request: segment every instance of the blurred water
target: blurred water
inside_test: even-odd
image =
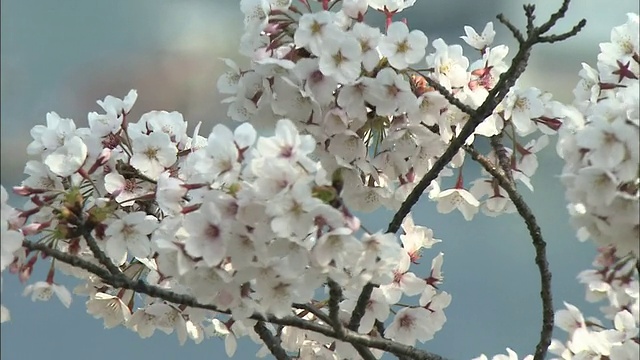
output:
[[[192,124],[203,120],[207,132],[216,122],[225,121],[226,109],[215,90],[215,80],[224,69],[218,57],[237,57],[235,47],[241,34],[242,19],[236,1],[118,0],[94,2],[80,1],[8,0],[1,3],[1,118],[2,182],[7,187],[19,184],[26,157],[23,153],[30,139],[29,128],[43,122],[48,110],[73,119],[81,126],[86,125],[86,112],[98,110],[95,101],[109,94],[122,98],[132,87],[138,89],[139,97],[133,116],[155,109],[181,111]],[[425,256],[421,270],[428,268],[431,258],[441,251],[445,252],[445,290],[453,294],[453,303],[446,312],[448,321],[433,341],[426,344],[426,349],[454,359],[501,352],[509,345],[520,354],[532,352],[539,330],[538,276],[533,260],[533,250],[521,220],[514,216],[492,219],[480,215],[469,224],[458,213],[443,217],[434,210],[433,204],[422,201],[414,213],[415,222],[434,228],[435,236],[445,241]],[[202,344],[179,347],[174,334],[169,340],[162,333],[144,341],[124,328],[102,331],[102,322],[86,316],[82,298],[76,297],[69,311],[56,302],[34,304],[19,295],[23,288],[12,275],[4,274],[2,303],[12,311],[12,322],[2,325],[2,358],[19,359],[53,358],[106,360],[114,357],[166,359],[185,358],[224,358],[221,341],[213,339]],[[620,0],[603,7],[603,1],[577,0],[559,29],[564,31],[584,16],[589,22],[586,30],[577,37],[556,46],[544,45],[535,49],[529,69],[521,82],[554,92],[560,100],[569,101],[582,60],[594,65],[599,42],[608,41],[610,28],[626,21],[625,12],[638,10],[638,1]],[[562,299],[584,307],[583,290],[574,280],[577,272],[590,266],[593,248],[590,244],[579,244],[567,222],[561,185],[555,175],[560,173],[561,165],[551,146],[540,155],[541,171],[533,180],[537,192],[524,194],[537,215],[549,245],[549,259],[554,276],[555,305],[562,306]],[[445,41],[458,43],[464,24],[480,30],[487,21],[493,20],[497,31],[496,43],[515,44],[504,27],[497,24],[494,15],[502,11],[522,25],[521,0],[467,1],[417,0],[418,4],[406,15],[411,26],[423,30],[431,41],[441,36]],[[371,230],[389,219],[389,213],[375,213],[362,219]],[[241,359],[253,358],[257,348],[244,340],[236,356]],[[560,1],[547,1],[539,5],[542,20]],[[43,263],[34,273],[34,280],[43,278],[46,268]],[[585,307],[595,316],[595,307]]]

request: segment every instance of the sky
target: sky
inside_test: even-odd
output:
[[[203,120],[205,129],[225,120],[226,110],[214,85],[224,68],[219,58],[228,57],[241,60],[234,48],[241,34],[242,16],[235,1],[115,0],[107,2],[24,0],[1,1],[0,35],[1,39],[1,183],[6,187],[17,185],[22,179],[30,128],[44,122],[46,112],[55,111],[86,126],[86,112],[98,110],[95,101],[109,94],[122,98],[132,87],[138,89],[139,97],[133,116],[152,110],[178,110],[193,124]],[[447,322],[435,338],[420,347],[451,359],[471,358],[480,354],[504,353],[507,346],[522,355],[532,353],[539,334],[540,321],[539,278],[534,262],[534,250],[522,220],[512,214],[493,219],[482,215],[467,223],[459,213],[440,215],[432,202],[423,199],[414,210],[415,223],[430,227],[442,242],[426,253],[416,273],[426,273],[432,258],[440,252],[445,252],[443,289],[454,297],[446,312]],[[21,295],[24,285],[7,272],[2,277],[2,303],[11,310],[12,321],[2,324],[0,356],[4,359],[81,359],[106,360],[116,357],[159,360],[181,358],[225,359],[224,346],[220,339],[209,339],[198,345],[190,342],[180,347],[176,335],[157,334],[147,340],[122,327],[105,331],[102,322],[86,314],[85,298],[76,296],[69,310],[54,299],[46,303],[35,303]],[[598,315],[596,306],[585,303],[583,287],[574,280],[579,271],[589,268],[596,250],[591,243],[579,243],[567,219],[563,189],[558,178],[563,166],[554,151],[553,143],[540,154],[540,169],[532,181],[536,191],[522,191],[537,217],[548,245],[548,258],[553,276],[554,306],[560,308],[564,300],[579,306],[590,315]],[[569,101],[582,61],[595,65],[599,42],[608,41],[610,28],[626,22],[626,11],[639,12],[636,0],[617,0],[615,6],[601,7],[602,1],[581,0],[569,11],[569,17],[561,22],[559,31],[566,30],[583,17],[589,22],[583,34],[562,44],[535,47],[530,66],[521,83],[553,92],[558,100]],[[503,12],[522,25],[521,1],[460,1],[418,0],[416,6],[405,14],[411,27],[424,31],[431,41],[441,36],[447,43],[458,42],[465,24],[480,30],[493,19],[497,33],[496,44],[505,43],[516,49],[506,29],[495,22],[495,14]],[[363,222],[371,232],[384,228],[392,216],[388,211],[362,215]],[[244,338],[235,357],[239,359],[253,359],[258,346]],[[35,269],[30,283],[44,279],[48,267],[43,263]],[[540,5],[540,19],[544,18],[560,1],[548,1]],[[60,278],[61,282],[73,288],[74,280]],[[10,201],[17,206],[23,204],[13,196]],[[555,331],[556,337],[564,339],[562,331]]]

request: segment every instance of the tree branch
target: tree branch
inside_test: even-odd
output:
[[[101,278],[103,282],[116,288],[121,288],[134,291],[143,294],[177,304],[213,311],[218,313],[230,315],[231,311],[221,309],[213,305],[199,303],[196,299],[188,295],[179,294],[156,286],[150,285],[140,280],[135,281],[121,274],[112,274],[104,268],[75,256],[50,247],[44,243],[35,243],[24,239],[22,246],[32,251],[39,251],[51,257],[68,264],[88,271]],[[280,318],[270,315],[255,313],[248,318],[258,321],[262,321],[285,326],[290,326],[319,333],[329,337],[349,343],[353,345],[379,349],[397,355],[407,356],[416,360],[445,360],[440,356],[386,339],[373,337],[346,330],[342,335],[336,333],[330,325],[323,325],[294,316],[287,316]]]
[[[339,284],[331,279],[328,280],[329,292],[330,296],[328,304],[329,308],[329,316],[331,320],[331,324],[336,332],[338,334],[342,335],[344,332],[344,328],[340,319],[339,318],[340,309],[339,307],[339,303],[342,299],[342,290]]]
[[[494,111],[496,107],[504,98],[526,68],[531,51],[534,45],[545,42],[541,35],[551,29],[560,18],[564,17],[571,0],[564,0],[559,10],[550,16],[548,21],[538,27],[534,27],[529,31],[524,42],[520,43],[518,51],[514,57],[509,68],[500,77],[498,82],[494,88],[490,90],[486,99],[477,109],[470,111],[459,103],[446,89],[425,77],[429,84],[435,88],[454,105],[471,116],[457,136],[453,138],[444,153],[436,160],[431,168],[416,185],[395,214],[388,227],[387,232],[396,233],[405,217],[416,203],[429,185],[452,159],[481,122]],[[367,283],[360,294],[348,325],[349,330],[357,330],[375,284]],[[553,315],[551,310],[551,319],[547,315],[547,310],[544,310],[543,329],[540,342],[536,349],[535,360],[542,360],[546,354],[550,339],[545,335],[548,325],[553,323]],[[546,262],[545,258],[540,257],[539,245],[544,255],[545,242],[538,243],[534,240],[537,252],[536,262]],[[533,7],[525,8],[525,14],[533,25]],[[584,19],[573,29],[578,29],[571,36],[575,35],[582,28],[580,24],[587,23]],[[497,18],[504,23],[509,22],[501,13]],[[550,274],[547,269],[546,273],[542,274],[544,282],[548,273],[550,283]],[[539,263],[539,268],[547,267]],[[551,297],[549,287],[547,296]],[[531,232],[535,231],[532,227]]]
[[[546,252],[546,243],[542,236],[541,231],[534,214],[503,170],[499,168],[489,159],[470,146],[465,146],[465,150],[471,155],[472,159],[482,165],[484,169],[497,179],[499,184],[507,193],[510,199],[514,204],[519,214],[523,219],[531,237],[536,254],[535,261],[540,274],[541,287],[540,294],[542,302],[542,327],[540,335],[540,339],[536,347],[534,359],[541,360],[546,356],[547,349],[550,345],[553,328],[554,314],[551,287],[551,273],[549,269]]]
[[[114,275],[120,274],[122,273],[118,267],[113,263],[99,247],[95,238],[91,234],[90,230],[83,230],[83,235],[88,245],[94,256],[101,264],[105,266],[110,273]]]
[[[259,321],[254,325],[254,329],[264,343],[270,351],[273,356],[278,360],[291,360],[286,351],[282,347],[280,338],[273,335],[265,325],[263,321]]]
[[[502,169],[506,177],[510,184],[514,185],[514,181],[513,176],[511,170],[511,165],[510,160],[507,154],[505,147],[502,142],[503,136],[502,130],[498,135],[492,136],[490,140],[490,143],[495,153],[498,160],[498,163]]]

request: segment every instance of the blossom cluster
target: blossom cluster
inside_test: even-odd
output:
[[[436,39],[431,42],[434,51],[427,53],[428,37],[393,17],[416,2],[409,0],[302,1],[294,7],[291,0],[240,0],[245,27],[239,51],[250,59],[248,70],[225,58],[230,70],[217,80],[220,93],[227,94],[228,117],[241,123],[234,130],[218,123],[206,137],[200,135],[201,122],[189,136],[187,123],[179,112],[151,111],[134,120],[130,114],[138,95],[134,89],[121,100],[110,95],[97,103],[103,111],[89,113],[87,129],[54,113],[47,114],[46,124],[33,127],[27,152],[38,159],[26,163],[27,178],[14,192],[29,199],[20,211],[7,206],[7,192],[2,188],[0,271],[8,270],[27,282],[37,261],[52,261],[47,278],[24,288],[33,300],[48,300],[55,294],[67,308],[73,295],[54,280],[57,270],[81,280],[73,292],[86,298],[87,312],[111,328],[122,324],[146,339],[157,331],[177,334],[182,345],[188,338],[197,343],[208,337],[224,337],[227,354],[233,356],[239,336],[263,343],[254,329],[257,316],[294,317],[322,325],[348,324],[364,286],[375,284],[356,332],[412,346],[431,339],[443,326],[451,296],[438,288],[442,281],[443,253],[433,256],[429,273],[419,277],[410,267],[438,242],[431,229],[415,224],[411,213],[402,220],[402,234],[368,231],[354,214],[386,207],[396,210],[471,118],[463,109],[480,107],[506,70],[507,46],[493,46],[494,26],[489,22],[480,34],[468,26],[462,39],[480,55],[473,62],[463,55],[463,47]],[[638,61],[637,14],[626,26],[614,29],[613,42],[604,45],[597,72],[585,65],[575,108],[567,107],[539,89],[515,86],[466,141],[467,146],[499,134],[506,137],[502,155],[494,149],[486,157],[502,167],[499,155],[508,157],[507,175],[532,190],[531,179],[538,167],[536,153],[549,144],[549,136],[560,132],[559,151],[567,162],[563,175],[575,220],[598,242],[616,245],[620,260],[601,259],[606,269],[584,277],[596,292],[605,292],[612,305],[605,313],[617,323],[614,335],[635,342],[638,327],[628,317],[638,315],[637,279],[631,268],[614,264],[631,264],[638,227]],[[428,187],[428,195],[443,214],[457,209],[469,221],[480,211],[490,216],[515,212],[515,206],[494,178],[485,173],[472,181],[463,177],[466,152],[462,149]],[[267,325],[267,331],[279,334],[282,348],[304,359],[360,358],[356,348],[349,344],[300,327]],[[211,309],[189,306],[118,286],[84,268],[44,256],[29,246],[36,243],[109,271],[115,280],[139,282],[206,305]],[[367,11],[379,11],[387,17],[384,31],[364,23]],[[573,339],[567,348],[572,355],[582,330],[566,327]],[[507,355],[498,355],[493,359],[518,358],[510,348]],[[406,297],[417,297],[416,305],[406,305]],[[2,322],[8,319],[8,310],[2,307]]]
[[[640,52],[637,14],[629,14],[627,23],[614,28],[611,33],[611,41],[600,45],[601,52],[598,56],[597,70],[584,63],[580,75],[581,79],[574,91],[575,97],[574,105],[577,109],[563,127],[558,146],[559,154],[565,159],[562,180],[567,189],[566,194],[572,219],[578,230],[580,240],[592,239],[602,246],[615,245],[619,252],[633,252],[636,257],[640,256],[638,240],[640,233],[640,145],[639,141],[640,133],[640,99]]]
[[[241,6],[245,19],[245,30],[240,45],[240,52],[252,60],[248,69],[242,69],[232,60],[224,59],[231,69],[218,80],[218,91],[230,95],[224,102],[229,104],[228,116],[234,120],[272,127],[274,121],[283,116],[292,120],[302,133],[312,134],[318,146],[314,155],[329,173],[340,168],[344,181],[344,201],[354,211],[370,212],[382,207],[396,210],[468,121],[470,115],[448,101],[441,92],[428,84],[432,80],[462,104],[474,108],[482,104],[508,67],[505,61],[509,49],[506,45],[491,46],[495,35],[492,23],[488,23],[480,35],[468,25],[462,39],[480,55],[473,63],[464,55],[462,45],[448,45],[441,37],[432,41],[433,52],[427,53],[428,38],[421,30],[410,30],[405,22],[393,20],[393,16],[412,5],[412,1],[342,1],[342,8],[335,10],[326,1],[321,9],[291,7],[291,1],[243,0]],[[477,138],[488,138],[504,131],[511,139],[505,150],[511,160],[509,171],[515,179],[532,189],[530,178],[538,168],[536,153],[549,144],[548,135],[554,135],[564,114],[564,107],[539,89],[516,86],[490,116],[484,120],[467,141],[468,146]],[[460,150],[453,160],[428,187],[429,197],[438,203],[438,212],[447,213],[457,209],[470,221],[480,210],[491,216],[516,211],[506,194],[490,176],[472,180],[463,178],[464,151]],[[384,13],[387,19],[386,32],[366,24],[363,19],[369,8]],[[523,142],[521,138],[540,132],[542,136]],[[455,180],[444,183],[443,179],[455,175]],[[496,155],[492,153],[488,156],[497,163]]]
[[[614,247],[601,248],[593,264],[597,269],[586,270],[580,273],[577,279],[586,286],[586,300],[593,303],[607,301],[606,305],[600,308],[606,319],[613,322],[607,325],[595,317],[585,318],[581,311],[575,306],[565,302],[566,309],[557,311],[555,317],[555,325],[569,334],[566,343],[554,338],[549,349],[559,359],[567,360],[572,359],[599,358],[606,357],[612,359],[637,359],[640,355],[640,337],[639,333],[640,311],[640,287],[636,265],[637,259],[629,255],[619,255]]]
[[[47,300],[55,293],[66,307],[72,301],[68,290],[54,282],[55,268],[85,281],[74,292],[88,297],[87,312],[103,320],[107,328],[123,324],[147,338],[157,329],[169,333],[175,330],[183,344],[188,336],[198,343],[208,334],[238,337],[252,331],[250,317],[256,313],[278,316],[301,315],[294,305],[322,302],[313,298],[329,279],[339,285],[344,294],[339,310],[348,318],[362,287],[370,281],[378,285],[357,331],[371,334],[376,320],[384,322],[403,295],[420,297],[417,305],[399,309],[384,336],[408,344],[428,340],[446,321],[443,310],[449,303],[450,295],[435,288],[441,281],[442,253],[434,258],[431,275],[423,279],[408,270],[421,256],[421,250],[437,243],[429,229],[414,224],[410,216],[405,219],[400,240],[393,234],[361,232],[360,222],[341,200],[339,175],[330,176],[312,156],[317,144],[311,135],[301,135],[290,119],[278,120],[273,136],[259,136],[251,124],[245,122],[233,131],[223,125],[215,125],[207,138],[198,135],[199,123],[193,136],[187,135],[187,124],[178,112],[151,111],[135,122],[128,116],[138,94],[133,90],[122,100],[109,96],[99,103],[105,113],[89,113],[89,128],[77,128],[74,121],[49,112],[46,126],[38,125],[32,131],[33,140],[27,152],[42,159],[29,161],[24,171],[30,176],[14,192],[30,198],[22,211],[3,210],[2,265],[19,273],[26,282],[39,256],[22,248],[22,236],[42,235],[41,243],[96,264],[92,241],[126,277],[193,297],[199,303],[212,305],[231,316],[186,307],[148,296],[138,304],[133,291],[114,288],[90,273],[55,260],[47,280],[26,288],[34,300]],[[315,337],[300,330],[289,329],[288,350],[319,349],[333,340]],[[348,357],[352,347],[338,346],[334,356]],[[6,191],[1,202],[6,207]],[[224,322],[227,332],[219,329]],[[318,307],[326,312],[326,304]]]
[[[640,149],[639,88],[640,64],[639,23],[637,14],[628,14],[627,22],[612,29],[610,42],[600,44],[597,70],[584,63],[580,75],[581,79],[574,91],[575,99],[574,108],[560,130],[558,153],[566,161],[561,178],[567,189],[566,194],[572,221],[578,229],[578,237],[582,242],[590,238],[601,247],[593,264],[596,269],[586,270],[578,275],[578,280],[586,286],[586,299],[590,302],[608,301],[606,305],[600,308],[605,318],[614,323],[606,324],[594,317],[585,319],[581,311],[574,305],[565,302],[566,309],[556,312],[556,326],[569,333],[566,344],[554,338],[549,350],[561,359],[586,358],[637,359],[640,355],[640,285],[638,281],[638,267],[640,227]]]

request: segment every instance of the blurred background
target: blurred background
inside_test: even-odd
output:
[[[86,113],[100,110],[95,101],[111,95],[121,98],[133,87],[140,94],[132,112],[134,117],[151,110],[181,111],[192,126],[202,120],[204,135],[217,123],[226,121],[226,109],[215,89],[216,80],[225,69],[219,58],[228,57],[246,65],[246,60],[239,57],[236,48],[242,32],[242,17],[237,0],[182,0],[92,1],[2,0],[0,17],[1,41],[1,182],[7,189],[20,183],[26,158],[25,148],[31,140],[29,129],[45,122],[45,114],[51,110],[76,121],[77,126],[87,126]],[[413,213],[417,224],[431,227],[442,242],[426,253],[418,272],[427,272],[431,258],[441,251],[445,253],[443,290],[453,294],[453,302],[445,312],[448,319],[443,330],[422,347],[453,360],[505,352],[509,346],[522,356],[533,352],[540,329],[539,277],[533,259],[534,253],[523,222],[516,216],[505,216],[495,219],[481,215],[466,223],[459,212],[446,216],[436,213],[434,204],[422,200]],[[3,359],[78,359],[109,360],[115,357],[128,359],[225,358],[223,342],[214,338],[197,345],[189,342],[181,348],[175,335],[157,334],[145,340],[123,327],[105,331],[101,320],[95,320],[85,313],[84,298],[76,297],[70,309],[66,309],[56,300],[36,304],[21,296],[23,288],[15,276],[5,272],[2,285],[2,303],[10,309],[12,320],[2,325],[0,354]],[[638,12],[638,0],[618,0],[614,2],[575,0],[567,18],[561,21],[555,32],[566,31],[581,18],[587,18],[587,28],[576,37],[557,45],[541,45],[534,48],[529,68],[520,82],[552,92],[556,99],[570,103],[581,61],[595,66],[599,43],[609,41],[611,27],[626,23],[626,12]],[[562,165],[551,145],[538,156],[542,166],[533,180],[536,193],[523,192],[539,219],[548,247],[556,309],[565,301],[579,306],[589,315],[598,315],[597,306],[585,304],[583,287],[574,280],[578,272],[589,267],[596,250],[591,243],[578,243],[566,215],[563,189],[558,179]],[[460,43],[464,24],[481,31],[487,21],[494,21],[497,34],[495,44],[508,44],[513,55],[516,47],[508,32],[494,17],[502,11],[517,25],[523,26],[522,0],[471,1],[418,0],[416,5],[404,13],[411,27],[424,31],[431,42],[440,36],[448,43]],[[363,216],[364,222],[372,232],[384,226],[390,218],[389,212]],[[254,359],[257,346],[244,339],[235,356],[240,359]],[[538,19],[543,19],[560,5],[560,0],[539,2]],[[29,282],[43,280],[47,269],[41,263]],[[11,196],[10,204],[21,207],[23,201]],[[466,45],[465,51],[473,62],[475,54]],[[555,337],[565,340],[565,334],[557,330]],[[61,282],[73,288],[73,283],[63,278]]]

